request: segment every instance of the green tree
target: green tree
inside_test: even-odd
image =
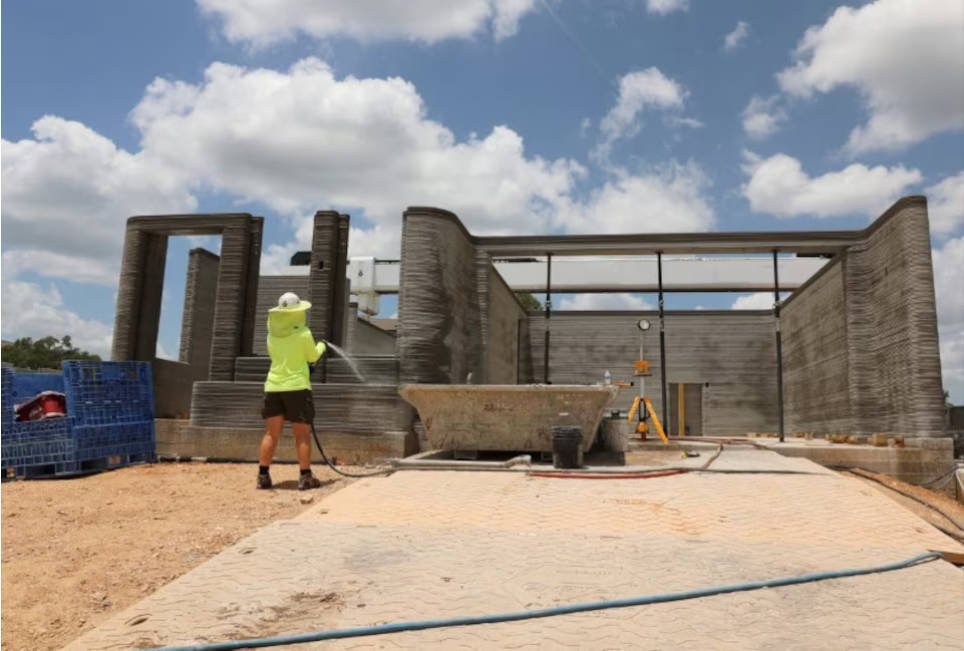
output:
[[[31,369],[58,369],[62,360],[100,360],[99,356],[77,348],[73,346],[69,334],[59,339],[49,336],[35,341],[29,337],[19,338],[2,350],[2,361],[18,368]]]
[[[535,311],[542,310],[544,306],[532,293],[526,292],[521,292],[516,294],[523,307],[528,311]]]

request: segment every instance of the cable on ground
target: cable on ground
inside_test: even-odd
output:
[[[232,651],[237,649],[265,647],[396,633],[400,632],[520,621],[617,608],[633,607],[713,596],[723,594],[786,586],[904,569],[941,558],[940,552],[927,552],[899,562],[864,568],[838,570],[670,593],[638,596],[628,598],[566,605],[532,610],[431,620],[421,620],[352,628],[320,631],[301,634],[220,642],[188,646],[164,647],[157,651]]]

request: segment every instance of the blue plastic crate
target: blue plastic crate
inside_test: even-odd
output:
[[[0,383],[0,404],[2,404],[2,414],[0,414],[0,423],[5,426],[9,423],[12,423],[14,419],[14,407],[13,382],[14,372],[12,368],[7,366],[2,366],[2,383]]]
[[[151,369],[148,362],[111,362],[65,361],[63,365],[68,411],[79,425],[109,425],[119,423],[153,420],[154,414]]]
[[[71,386],[97,386],[114,383],[138,385],[143,386],[150,390],[152,380],[150,363],[137,361],[115,362],[74,360],[61,362],[66,383]]]
[[[13,400],[16,405],[33,399],[36,395],[45,391],[54,391],[63,393],[65,385],[62,373],[15,371],[12,378]]]
[[[78,451],[93,449],[108,449],[112,447],[119,449],[124,446],[137,445],[146,445],[154,448],[155,443],[154,420],[146,421],[96,426],[82,425],[73,427],[73,437]]]
[[[104,426],[79,426],[74,428],[73,435],[76,448],[76,459],[85,470],[106,469],[123,467],[137,463],[152,462],[156,459],[154,424],[152,420],[132,423],[122,423]]]
[[[71,463],[75,461],[76,447],[72,433],[72,422],[70,418],[52,418],[43,420],[20,423],[16,422],[5,425],[0,433],[0,465],[4,468],[23,468],[42,465]]]

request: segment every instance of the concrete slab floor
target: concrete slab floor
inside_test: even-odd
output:
[[[768,451],[736,448],[726,450],[716,462],[733,470],[804,469],[814,474],[683,474],[654,479],[590,480],[530,477],[523,473],[404,471],[387,478],[362,480],[333,495],[294,520],[273,523],[70,644],[69,649],[102,649],[265,636],[409,620],[483,614],[689,589],[898,561],[931,549],[964,552],[964,548],[877,491],[802,459],[789,459]],[[290,648],[526,648],[659,649],[684,646],[727,649],[878,648],[963,648],[964,640],[964,571],[940,560],[894,572],[642,607],[617,609],[521,622],[402,633],[298,646]]]

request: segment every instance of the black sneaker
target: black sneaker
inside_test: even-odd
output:
[[[298,490],[307,490],[321,487],[322,484],[320,480],[309,472],[308,474],[302,474],[299,479],[298,486]]]
[[[270,489],[272,486],[272,481],[270,475],[266,473],[261,475],[259,472],[257,480],[257,489]]]

